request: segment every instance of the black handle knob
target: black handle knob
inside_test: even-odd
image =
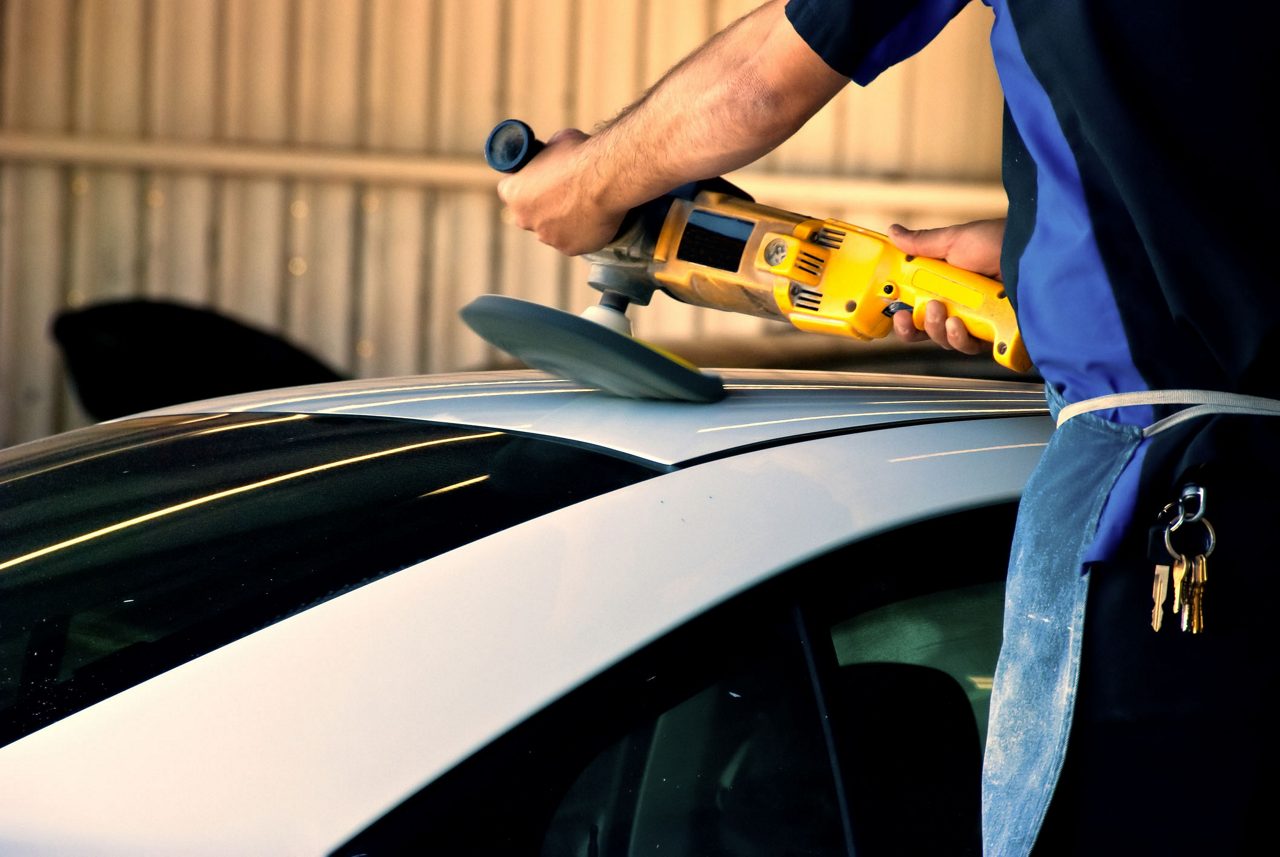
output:
[[[514,173],[521,169],[544,148],[544,144],[536,138],[530,126],[520,120],[508,119],[496,125],[487,137],[485,144],[485,157],[488,164],[495,170],[505,173]]]

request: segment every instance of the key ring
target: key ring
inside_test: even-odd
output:
[[[1174,550],[1171,537],[1172,532],[1185,523],[1192,519],[1186,519],[1180,509],[1177,523],[1172,526],[1167,526],[1164,532],[1164,541],[1168,554],[1175,560],[1187,556]],[[1196,555],[1206,558],[1213,553],[1216,546],[1216,533],[1212,525],[1207,518],[1200,516],[1196,521],[1204,526],[1208,538],[1207,547]]]
[[[1181,500],[1167,504],[1161,511],[1157,517],[1157,524],[1163,524],[1165,528],[1166,540],[1168,537],[1168,533],[1179,529],[1187,520]],[[1171,514],[1176,509],[1177,515],[1175,520]]]

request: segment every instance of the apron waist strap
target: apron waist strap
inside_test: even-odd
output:
[[[1167,390],[1112,394],[1089,399],[1067,405],[1060,410],[1057,421],[1059,427],[1075,416],[1100,410],[1146,405],[1185,405],[1192,406],[1145,427],[1143,437],[1150,437],[1187,420],[1211,414],[1232,414],[1280,416],[1280,401],[1262,397],[1203,390]]]

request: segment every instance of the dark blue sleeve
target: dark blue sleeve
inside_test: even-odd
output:
[[[867,84],[887,68],[911,56],[930,42],[969,0],[788,0],[785,13],[798,34],[832,69],[862,85]]]

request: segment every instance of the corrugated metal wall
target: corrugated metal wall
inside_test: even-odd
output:
[[[498,291],[577,309],[592,299],[579,262],[562,259],[502,222],[490,175],[477,158],[478,148],[495,120],[517,114],[545,132],[570,124],[588,128],[607,118],[715,30],[754,7],[754,0],[0,0],[0,446],[84,422],[65,384],[47,326],[58,310],[127,295],[166,297],[218,308],[235,317],[283,333],[344,372],[372,376],[483,366],[495,355],[456,320],[456,310],[479,292]],[[882,228],[891,218],[935,223],[999,212],[999,91],[986,45],[991,13],[974,3],[934,45],[866,90],[851,88],[787,145],[736,180],[764,201]],[[762,322],[657,302],[636,320],[639,332],[652,338],[760,331]]]

